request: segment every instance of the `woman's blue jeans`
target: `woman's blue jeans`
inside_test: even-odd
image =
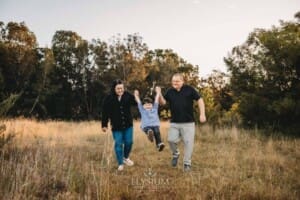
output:
[[[131,151],[133,142],[133,127],[129,127],[129,128],[123,130],[113,131],[113,137],[115,144],[114,143],[114,148],[118,164],[121,165],[123,164],[123,158],[129,158],[129,155]]]

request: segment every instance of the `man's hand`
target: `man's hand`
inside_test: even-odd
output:
[[[206,116],[204,115],[200,115],[200,117],[199,118],[201,123],[207,122],[206,121]]]
[[[103,127],[102,130],[102,132],[106,133],[107,131],[107,127]]]

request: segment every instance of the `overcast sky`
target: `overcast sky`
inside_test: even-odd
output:
[[[30,30],[34,32],[41,47],[50,46],[52,38],[56,30],[70,30],[76,32],[86,40],[99,39],[106,41],[119,33],[124,37],[128,34],[139,33],[150,49],[172,49],[185,60],[194,65],[199,65],[201,77],[209,74],[215,69],[226,71],[226,67],[223,60],[234,46],[241,44],[246,40],[248,34],[256,28],[264,28],[269,29],[273,25],[279,25],[279,20],[294,20],[294,14],[300,10],[300,0],[0,0],[0,21],[7,23],[11,21],[18,22],[24,21]]]

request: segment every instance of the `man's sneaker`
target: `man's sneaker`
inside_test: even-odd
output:
[[[154,133],[152,129],[149,129],[147,132],[147,136],[151,143],[152,142],[153,142]]]
[[[183,168],[184,172],[190,172],[191,170],[191,165],[184,164],[184,170]]]
[[[119,165],[117,170],[119,171],[123,171],[124,170],[124,166],[123,165]]]
[[[179,155],[175,156],[173,156],[171,163],[172,166],[175,167],[177,166]]]
[[[134,162],[128,158],[127,159],[125,158],[124,157],[123,162],[128,166],[133,166],[134,164]]]
[[[159,145],[158,143],[158,151],[162,151],[164,149],[165,145],[164,143],[160,143]]]

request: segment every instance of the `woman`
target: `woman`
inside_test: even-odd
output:
[[[102,131],[105,132],[107,131],[108,121],[110,121],[114,142],[115,142],[114,147],[115,152],[118,164],[118,170],[121,171],[124,169],[124,163],[128,166],[133,166],[134,162],[131,160],[129,158],[133,142],[133,120],[130,109],[131,106],[136,105],[136,102],[134,96],[128,92],[124,90],[124,83],[120,80],[115,80],[112,85],[111,92],[104,100],[102,111]]]

